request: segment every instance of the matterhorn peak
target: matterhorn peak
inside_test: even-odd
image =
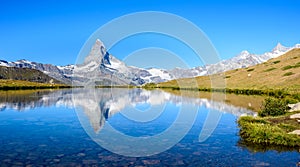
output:
[[[103,42],[99,39],[96,39],[96,40],[93,46],[92,47],[90,52],[88,56],[85,57],[85,61],[83,62],[87,63],[93,61],[98,62],[96,63],[100,63],[100,62],[106,53],[106,49]]]
[[[95,45],[103,46],[105,48],[104,44],[100,39],[96,39]]]

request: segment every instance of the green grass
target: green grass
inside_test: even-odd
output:
[[[296,74],[292,72],[288,72],[282,75],[285,76],[289,76],[294,74]]]
[[[274,61],[273,64],[281,63],[280,62],[280,60],[276,60],[278,61]]]
[[[288,133],[298,129],[300,129],[300,125],[295,119],[291,119],[289,116],[295,113],[300,113],[300,111],[291,113],[286,111],[288,110],[287,104],[292,103],[296,103],[300,100],[290,98],[290,97],[282,99],[270,98],[270,97],[265,99],[262,110],[258,112],[260,117],[254,117],[250,116],[240,117],[238,121],[238,125],[240,128],[240,134],[242,141],[242,143],[246,143],[246,145],[269,146],[282,146],[296,148],[294,147],[300,148],[300,137],[295,134],[288,134]]]
[[[37,89],[50,89],[67,88],[71,88],[72,86],[61,84],[56,84],[42,83],[26,81],[16,80],[1,80],[0,78],[0,90],[20,90]]]
[[[300,147],[300,137],[294,134],[288,134],[288,130],[289,131],[296,128],[298,128],[293,125],[281,123],[275,124],[268,120],[273,118],[256,118],[248,116],[244,116],[246,117],[240,117],[239,121],[238,119],[238,124],[240,128],[240,135],[242,139],[244,142],[259,145],[263,145],[267,146],[272,145],[278,146],[295,147]]]
[[[282,70],[287,70],[293,68],[293,66],[289,65],[284,67],[283,66]]]
[[[278,69],[273,67],[265,70],[263,71],[266,72],[272,71],[276,69]]]
[[[282,68],[282,70],[286,70],[294,68],[296,68],[300,67],[300,62],[299,62],[294,65],[288,65]]]

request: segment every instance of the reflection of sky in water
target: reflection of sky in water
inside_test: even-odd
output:
[[[135,110],[136,109],[143,112],[147,111],[151,106],[151,105],[147,103],[142,103],[144,104],[138,104],[135,106]]]
[[[159,165],[223,166],[294,166],[300,159],[299,153],[295,151],[291,152],[287,151],[283,152],[272,151],[253,153],[249,152],[246,148],[238,146],[239,137],[236,122],[238,115],[235,115],[230,112],[224,112],[216,129],[208,139],[204,142],[199,142],[198,137],[208,113],[207,106],[204,105],[199,108],[197,117],[193,126],[187,135],[178,143],[173,147],[166,151],[159,154],[148,157],[133,158],[121,156],[110,152],[102,148],[90,138],[82,127],[75,111],[71,106],[68,100],[68,94],[59,91],[43,95],[43,96],[30,102],[26,101],[22,104],[17,104],[16,101],[4,103],[13,106],[17,105],[22,106],[26,105],[27,110],[20,112],[14,109],[8,107],[0,113],[0,163],[5,166],[37,164],[51,166],[62,165],[98,165],[105,164],[111,166],[126,166],[147,165],[151,164],[155,165]],[[177,100],[171,99],[165,103],[157,104],[165,107],[157,119],[147,122],[139,122],[129,119],[120,112],[116,112],[109,116],[106,122],[110,124],[115,128],[125,134],[133,136],[149,136],[154,135],[163,131],[169,127],[178,115],[180,105],[173,102]],[[131,109],[137,106],[143,108],[142,112],[147,112],[148,106],[142,103],[128,107],[124,107],[123,110]],[[98,119],[98,124],[102,114],[93,117]],[[94,114],[88,113],[92,115],[86,117],[90,125],[90,117]],[[105,103],[104,97],[98,99]],[[117,100],[117,97],[113,97],[113,99]],[[144,101],[148,101],[143,96]],[[4,104],[3,99],[0,104]],[[92,104],[91,100],[88,104]],[[211,103],[210,107],[215,103]],[[141,112],[137,110],[133,112]]]

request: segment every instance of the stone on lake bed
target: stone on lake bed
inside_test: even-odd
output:
[[[65,155],[64,154],[61,154],[57,155],[57,157],[61,158]]]
[[[160,160],[143,160],[142,162],[146,165],[153,165],[161,163],[160,162]]]
[[[77,156],[82,157],[87,155],[84,153],[78,153]]]

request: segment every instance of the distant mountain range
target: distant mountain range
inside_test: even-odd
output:
[[[192,78],[186,78],[159,83],[157,86],[162,88],[164,87],[171,88],[169,87],[177,88],[175,87],[186,88],[196,87],[201,89],[208,88],[217,88],[216,84],[211,84],[219,82],[222,83],[226,82],[226,88],[232,90],[279,90],[279,89],[291,92],[300,92],[300,48],[295,48],[282,55],[259,64],[244,68],[232,70],[227,71],[223,73],[225,75],[216,75],[216,79],[213,83],[212,76],[200,76]]]
[[[10,67],[0,66],[0,79],[3,79],[20,80],[34,82],[45,83],[56,84],[60,84],[63,83],[47,75],[40,71],[33,69],[26,68]]]
[[[295,48],[300,48],[300,43],[292,47],[288,47],[282,46],[279,42],[277,45],[272,51],[261,54],[263,55],[252,54],[247,51],[243,51],[238,55],[230,59],[221,61],[219,63],[197,67],[189,69],[175,68],[171,70],[159,69],[155,68],[145,69],[132,66],[128,66],[123,62],[107,52],[103,43],[98,38],[91,49],[89,55],[86,56],[82,64],[62,66],[57,66],[50,64],[45,64],[33,62],[24,59],[13,62],[9,62],[4,60],[0,60],[0,66],[21,68],[34,69],[40,71],[49,76],[64,83],[69,84],[88,86],[101,85],[142,85],[146,83],[158,83],[175,79],[184,78],[188,78],[213,74],[239,68],[244,68],[265,62],[270,59],[278,57]]]

